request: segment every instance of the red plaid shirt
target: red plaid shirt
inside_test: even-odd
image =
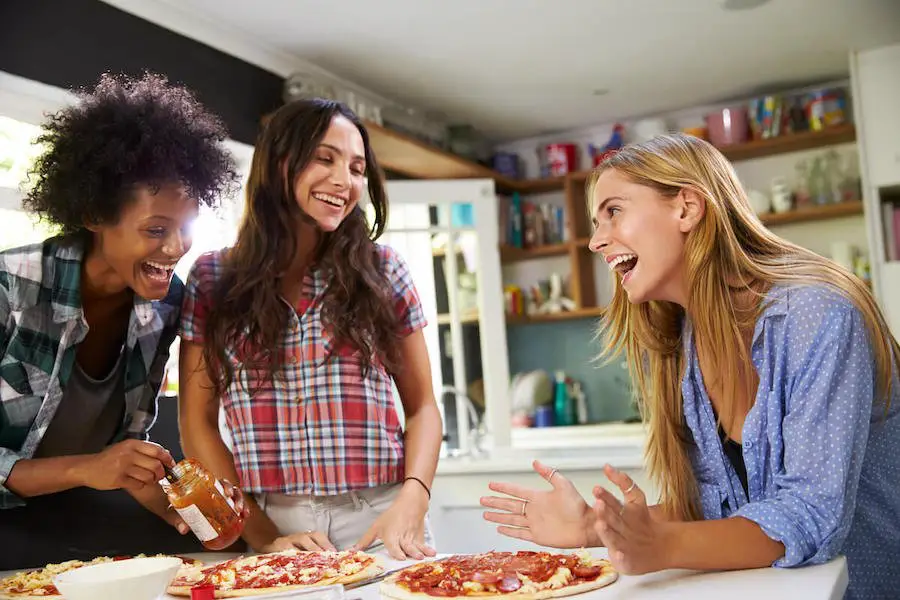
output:
[[[240,363],[233,348],[226,352],[236,371],[236,378],[221,399],[231,436],[236,469],[243,490],[254,493],[333,495],[399,481],[404,477],[404,452],[403,433],[394,404],[391,375],[377,361],[365,376],[358,358],[338,352],[326,362],[334,341],[323,328],[319,301],[327,286],[324,273],[315,269],[304,277],[303,299],[294,313],[283,339],[285,358],[282,376],[273,381],[254,381],[252,372],[238,370]],[[201,255],[193,267],[186,286],[182,316],[182,339],[202,344],[205,320],[213,287],[222,270],[222,257],[220,251]],[[409,335],[427,324],[406,263],[392,248],[378,245],[384,271],[393,285],[396,308],[403,324],[403,335]],[[260,388],[252,398],[245,390]]]

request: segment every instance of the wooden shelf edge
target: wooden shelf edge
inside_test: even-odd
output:
[[[519,325],[537,323],[552,322],[583,319],[598,318],[602,315],[603,307],[589,307],[572,311],[526,316],[518,316],[507,315],[506,320],[508,325]]]
[[[719,148],[723,155],[731,161],[738,161],[777,155],[785,153],[809,150],[842,143],[853,142],[856,138],[855,126],[851,124],[842,124],[815,131],[809,131],[798,133],[786,134],[772,138],[753,141]]]
[[[598,318],[602,316],[603,311],[603,307],[588,307],[564,312],[534,315],[530,316],[506,315],[506,323],[509,325],[517,325],[563,321],[583,319]],[[479,318],[477,314],[468,314],[460,319],[461,324],[477,324]],[[437,315],[437,323],[440,325],[446,325],[450,323],[450,314],[442,313]]]
[[[517,180],[505,180],[501,185],[515,191],[525,194],[542,193],[556,191],[563,191],[565,184],[566,176],[555,177],[539,179]]]
[[[457,179],[486,178],[498,180],[505,179],[493,170],[469,160],[423,142],[401,132],[368,121],[364,123],[368,131],[372,147],[382,168],[418,179]]]
[[[819,221],[839,218],[849,216],[859,215],[863,213],[863,203],[859,201],[830,204],[798,209],[783,213],[767,213],[759,216],[760,220],[767,226]]]
[[[476,313],[467,313],[460,318],[460,324],[477,324],[479,320],[479,315]],[[436,320],[438,325],[446,325],[450,324],[451,320],[449,313],[439,313]]]
[[[542,258],[565,255],[569,250],[572,245],[568,242],[556,244],[550,244],[528,248],[521,248],[505,245],[500,246],[501,263],[510,263]]]
[[[563,255],[573,249],[580,251],[589,251],[588,247],[591,237],[580,237],[573,241],[569,241],[557,244],[552,244],[524,249],[517,248],[505,245],[500,245],[501,263],[511,263]]]
[[[526,194],[564,190],[565,176],[539,179],[516,180],[508,178],[488,167],[430,145],[401,132],[367,121],[366,125],[374,151],[382,168],[418,179],[463,179],[482,178],[493,179],[499,188],[506,191],[514,191]]]

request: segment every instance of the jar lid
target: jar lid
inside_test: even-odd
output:
[[[214,600],[215,596],[214,593],[214,586],[210,584],[193,586],[191,589],[191,600]]]

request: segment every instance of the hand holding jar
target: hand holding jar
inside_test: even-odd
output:
[[[243,502],[243,496],[240,490],[226,480],[218,480],[200,463],[194,459],[185,459],[166,471],[166,477],[159,482],[175,510],[207,549],[215,551],[224,549],[235,543],[242,533],[245,521],[249,513]]]

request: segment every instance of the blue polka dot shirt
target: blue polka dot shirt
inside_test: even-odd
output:
[[[823,286],[782,286],[768,292],[771,303],[755,326],[751,355],[759,377],[758,393],[742,429],[742,452],[747,471],[748,495],[723,449],[714,413],[703,383],[689,321],[685,329],[687,367],[682,386],[686,422],[694,440],[691,456],[700,491],[704,519],[740,516],[757,523],[768,536],[784,544],[787,553],[773,564],[777,567],[792,567],[825,562],[841,554],[847,557],[850,580],[846,599],[900,598],[900,382],[895,368],[889,410],[876,395],[874,353],[862,314],[845,296]]]

